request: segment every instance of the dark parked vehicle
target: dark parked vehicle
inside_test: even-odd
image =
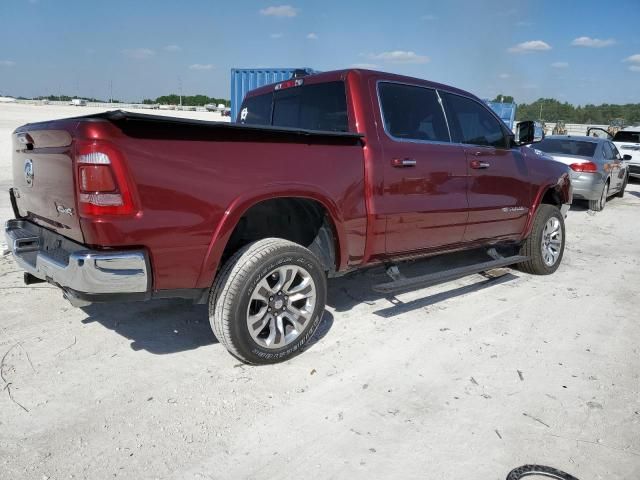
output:
[[[522,121],[515,137],[483,102],[466,91],[418,79],[364,70],[344,70],[296,78],[250,92],[241,108],[238,125],[116,112],[24,125],[13,134],[13,187],[10,194],[16,218],[6,224],[6,238],[17,262],[24,268],[26,282],[47,281],[60,287],[71,303],[181,297],[209,304],[211,325],[218,339],[235,356],[248,363],[273,363],[300,353],[318,326],[325,308],[327,277],[371,265],[483,247],[489,251],[489,260],[439,274],[439,280],[515,263],[532,274],[552,274],[561,262],[565,240],[563,215],[572,199],[567,166],[541,160],[535,150],[522,145],[533,142],[534,124]],[[437,280],[433,278],[399,278],[377,288],[388,291]]]

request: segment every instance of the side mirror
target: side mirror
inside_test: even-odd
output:
[[[632,160],[633,157],[631,155],[627,154],[623,155],[623,160],[629,161],[627,160]]]
[[[517,124],[516,128],[515,137],[514,141],[516,145],[525,145],[533,143],[538,142],[544,139],[544,130],[533,121],[522,121]]]

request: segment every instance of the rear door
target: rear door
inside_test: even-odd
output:
[[[610,191],[612,192],[620,190],[624,181],[624,166],[622,162],[622,158],[619,154],[617,149],[614,144],[610,142],[606,142],[604,152],[605,150],[606,165],[607,163],[610,173]]]
[[[527,219],[532,192],[525,161],[519,149],[510,149],[509,144],[509,133],[504,125],[487,106],[473,98],[441,91],[453,140],[463,146],[469,170],[468,194],[469,208],[469,218],[463,241],[470,242],[491,239],[520,236],[524,230]]]
[[[380,190],[377,207],[386,216],[386,252],[392,254],[412,252],[462,242],[468,212],[466,181],[467,170],[465,153],[461,146],[452,144],[439,96],[435,89],[412,85],[385,81],[377,83],[378,94],[383,132],[379,133],[383,152],[382,159],[383,183],[375,188]]]

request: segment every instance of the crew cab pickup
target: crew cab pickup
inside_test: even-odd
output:
[[[249,92],[234,123],[218,123],[114,111],[101,114],[25,125],[13,133],[13,187],[10,192],[15,218],[6,223],[5,234],[16,261],[25,271],[25,282],[46,281],[60,287],[72,304],[179,297],[209,304],[210,320],[216,337],[233,355],[250,364],[281,362],[301,351],[318,326],[325,306],[328,277],[377,264],[481,248],[488,250],[487,261],[440,272],[439,280],[515,263],[524,271],[536,274],[554,273],[561,261],[565,242],[564,213],[573,199],[566,165],[549,160],[525,145],[534,141],[534,122],[521,122],[515,136],[483,102],[468,92],[423,80],[367,70],[351,69],[296,78]],[[382,293],[435,281],[431,278],[398,278],[378,287]]]

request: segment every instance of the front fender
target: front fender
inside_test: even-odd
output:
[[[533,226],[533,221],[538,208],[544,198],[551,192],[556,201],[560,203],[560,208],[564,205],[571,205],[573,196],[569,173],[565,172],[557,178],[548,178],[543,182],[535,193],[531,208],[530,208],[523,238],[527,238],[530,234]]]
[[[218,269],[225,248],[233,232],[241,218],[251,207],[265,200],[288,197],[303,198],[314,200],[322,204],[328,213],[332,222],[336,236],[336,248],[338,264],[335,268],[339,270],[346,267],[348,260],[347,236],[345,232],[344,221],[341,210],[330,196],[316,185],[284,183],[261,185],[259,191],[253,191],[239,196],[232,201],[225,210],[224,214],[216,227],[206,253],[197,282],[197,288],[206,288],[212,285],[215,274]]]

